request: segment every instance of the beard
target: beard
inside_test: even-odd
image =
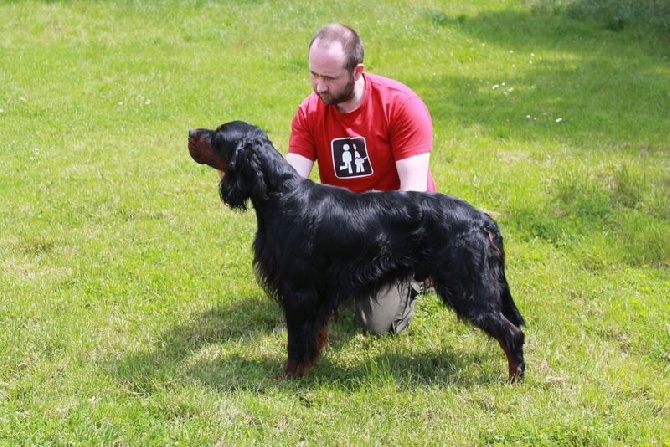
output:
[[[327,105],[336,105],[342,103],[347,102],[353,99],[355,95],[355,82],[353,76],[352,76],[343,88],[336,92],[331,92],[317,93],[318,97]]]

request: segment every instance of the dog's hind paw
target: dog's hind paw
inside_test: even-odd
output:
[[[508,383],[513,384],[519,384],[523,382],[525,375],[525,361],[516,366],[516,368],[510,368],[509,374]]]

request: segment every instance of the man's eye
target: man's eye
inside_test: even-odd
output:
[[[330,82],[334,81],[338,78],[336,77],[320,75],[316,73],[310,72],[311,77],[323,80],[323,81]]]

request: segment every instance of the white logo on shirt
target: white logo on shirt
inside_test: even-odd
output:
[[[331,148],[336,178],[352,178],[368,176],[373,174],[373,170],[366,147],[365,138],[361,137],[353,138],[341,138],[332,140]]]

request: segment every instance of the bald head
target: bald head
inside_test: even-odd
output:
[[[364,51],[363,44],[357,32],[348,26],[336,23],[326,25],[316,32],[312,38],[309,45],[310,51],[315,45],[323,48],[338,47],[333,49],[343,51],[345,67],[348,71],[353,71],[358,65],[363,63]]]

